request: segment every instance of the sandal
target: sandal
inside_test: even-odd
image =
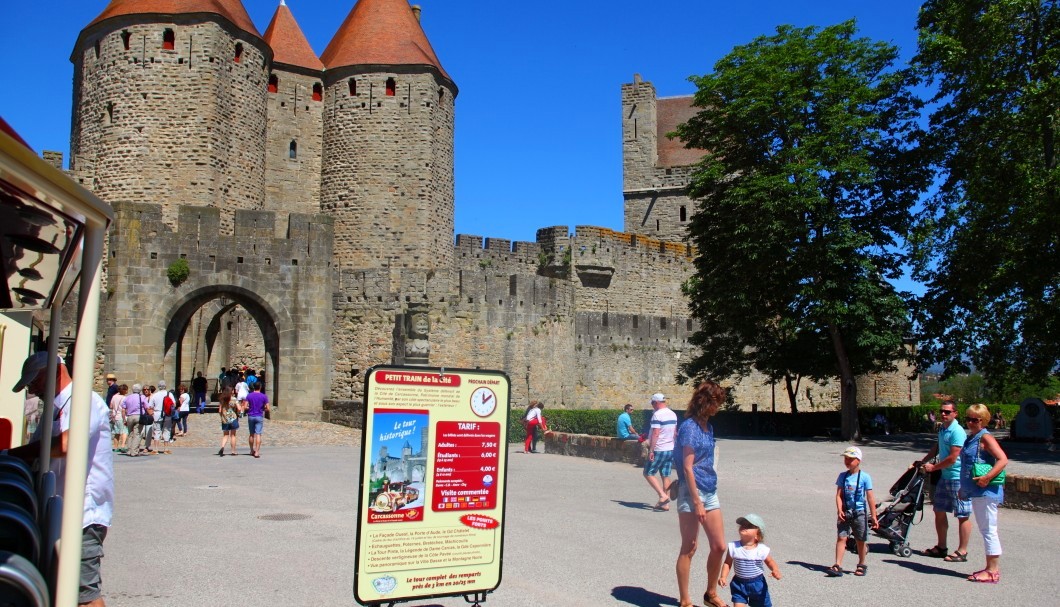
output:
[[[705,592],[703,598],[705,607],[729,607],[716,593],[712,594],[708,592]]]
[[[658,501],[656,505],[653,507],[653,511],[660,512],[669,511],[669,504],[670,500],[668,497],[667,499]]]
[[[942,559],[946,562],[967,562],[967,552],[963,553],[956,551]]]
[[[984,569],[976,572],[967,577],[968,580],[974,582],[996,584],[1000,581],[1000,571],[992,572]]]
[[[948,548],[937,545],[929,549],[922,551],[922,555],[934,558],[942,558],[946,556],[948,552]]]
[[[842,569],[839,564],[835,564],[824,571],[830,577],[840,577],[844,575],[844,571]]]
[[[859,577],[863,577],[867,575],[867,564],[858,564],[855,570],[854,575]]]

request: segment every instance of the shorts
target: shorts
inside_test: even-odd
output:
[[[248,416],[248,423],[249,433],[252,435],[259,435],[263,433],[264,417],[262,416]]]
[[[746,579],[734,577],[729,583],[732,595],[732,604],[740,603],[748,605],[750,607],[772,607],[771,601],[766,580],[764,575],[760,575],[754,578]]]
[[[221,426],[222,431],[236,431],[239,427],[239,423],[238,418],[229,423],[222,423]]]
[[[125,424],[124,420],[116,420],[111,423],[111,433],[114,438],[119,438],[123,435],[128,433],[128,429]]]
[[[864,511],[859,512],[848,511],[844,512],[845,520],[837,520],[837,535],[839,538],[852,537],[858,541],[867,541],[868,535],[867,513]]]
[[[690,513],[694,512],[694,503],[688,490],[688,484],[684,482],[680,482],[678,489],[678,496],[677,500],[678,512],[686,513]],[[710,511],[720,508],[720,503],[716,492],[703,492],[697,488],[698,495],[706,511]]]
[[[100,569],[101,560],[104,555],[102,545],[108,530],[105,526],[94,524],[83,529],[82,542],[82,552],[79,585],[79,597],[78,602],[82,604],[92,602],[102,596],[102,589]]]
[[[971,516],[972,508],[970,499],[960,499],[959,495],[960,487],[960,479],[943,479],[936,485],[933,497],[933,512],[941,512],[952,513],[959,518],[967,518]]]
[[[649,462],[644,468],[644,476],[651,476],[657,473],[665,477],[669,477],[671,473],[673,459],[672,458],[672,451],[655,451],[653,460]]]

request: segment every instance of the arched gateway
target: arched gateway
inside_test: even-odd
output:
[[[110,235],[102,352],[108,370],[117,373],[121,381],[155,383],[161,378],[174,387],[178,381],[189,381],[197,370],[212,378],[228,360],[216,353],[231,351],[220,342],[231,337],[223,328],[223,320],[233,309],[243,309],[256,326],[266,373],[266,391],[275,404],[277,417],[284,419],[316,419],[330,379],[331,283],[331,222],[326,216],[290,214],[285,236],[277,239],[274,213],[261,211],[236,211],[234,234],[220,235],[217,209],[198,207],[180,207],[176,233],[163,224],[161,206],[117,202],[115,223]],[[187,277],[170,273],[171,266],[187,264]],[[201,349],[206,354],[194,358],[188,355],[187,350]]]

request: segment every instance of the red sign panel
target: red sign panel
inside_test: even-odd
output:
[[[441,421],[436,424],[436,443],[434,463],[433,510],[438,511],[492,509],[496,507],[499,452],[500,446],[500,424],[496,422],[471,422]]]

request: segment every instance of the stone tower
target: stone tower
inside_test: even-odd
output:
[[[429,271],[450,269],[453,258],[454,204],[454,104],[458,89],[441,65],[419,23],[419,12],[403,0],[358,0],[321,57],[325,67],[321,211],[334,217],[336,265],[346,269],[394,268]]]
[[[322,149],[323,81],[323,65],[314,52],[286,4],[281,2],[263,36],[274,53],[271,72],[268,77],[268,114],[267,147],[265,162],[265,209],[276,211],[280,218],[286,213],[318,213],[320,209],[320,176]]]
[[[680,139],[670,139],[666,135],[695,114],[691,96],[657,98],[654,86],[649,82],[642,81],[638,73],[633,82],[622,85],[623,183],[625,232],[671,241],[679,241],[685,237],[688,223],[694,210],[692,201],[684,194],[690,180],[692,165],[703,156],[703,151],[686,149]]]
[[[148,201],[163,205],[163,222],[175,227],[178,203],[221,208],[221,231],[231,233],[235,209],[261,209],[264,201],[266,80],[272,52],[254,26],[240,0],[111,0],[105,10],[79,34],[71,59],[74,64],[74,90],[71,169],[78,180],[110,203]]]

